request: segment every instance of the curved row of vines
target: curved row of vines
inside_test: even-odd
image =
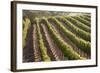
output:
[[[91,21],[91,17],[87,15],[80,15],[76,16],[52,16],[36,17],[32,19],[25,17],[23,20],[23,35],[22,33],[23,39],[22,41],[23,45],[23,50],[26,49],[28,50],[24,51],[23,56],[24,62],[31,62],[29,61],[35,62],[46,61],[50,62],[51,61],[74,60],[79,60],[90,59],[91,55],[91,27],[90,23]],[[31,48],[31,51],[27,51],[30,50]]]

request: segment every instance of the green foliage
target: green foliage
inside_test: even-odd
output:
[[[84,15],[79,16],[90,22],[91,20],[91,18]]]
[[[64,17],[68,20],[81,29],[82,29],[87,32],[90,32],[91,31],[90,27],[89,27],[86,25],[85,25],[79,21],[75,19],[70,16],[68,16]]]
[[[29,18],[25,18],[25,20],[23,20],[23,33],[22,31],[23,35],[22,41],[23,43],[23,49],[26,44],[26,41],[28,30],[31,24],[30,19]]]
[[[73,31],[74,33],[75,34],[81,38],[85,40],[90,41],[91,37],[90,39],[90,33],[87,32],[77,27],[69,21],[63,17],[59,17],[59,19],[64,21],[66,24],[66,28],[70,27],[68,28],[70,28],[69,31],[71,28],[72,33]],[[55,17],[55,20],[61,24],[63,23],[60,23]]]
[[[72,17],[78,20],[86,25],[90,27],[90,22],[86,20],[85,20],[79,16],[74,16],[76,17]]]
[[[69,45],[70,42],[66,42],[65,43],[64,38],[60,37],[63,36],[68,38],[71,42],[71,43],[75,44],[75,48],[76,47],[85,53],[90,56],[91,54],[91,42],[90,44],[91,38],[90,34],[91,32],[91,15],[88,13],[84,13],[77,15],[78,13],[63,12],[47,11],[32,11],[24,10],[23,15],[23,19],[22,23],[23,25],[22,29],[23,27],[22,36],[23,36],[22,41],[23,44],[22,45],[23,49],[25,47],[28,33],[31,26],[31,24],[36,24],[36,32],[35,32],[37,36],[37,40],[35,45],[38,46],[39,52],[40,50],[40,55],[43,61],[50,61],[53,59],[51,58],[54,54],[53,55],[50,51],[50,53],[48,53],[48,47],[46,47],[45,42],[45,38],[43,38],[43,35],[46,33],[42,33],[41,28],[42,24],[40,27],[41,22],[46,28],[47,26],[47,30],[52,38],[53,42],[57,45],[64,55],[64,57],[70,60],[83,60],[87,58],[85,58],[80,56],[80,54],[76,52],[76,51],[71,44]],[[63,34],[59,34],[59,32],[55,29],[52,27],[54,26],[57,25],[57,27],[61,32]],[[50,54],[50,58],[49,56],[48,54]],[[73,15],[74,14],[76,15]],[[48,21],[49,20],[51,21]],[[47,40],[46,41],[47,43]]]
[[[82,38],[79,38],[74,34],[64,27],[62,23],[61,25],[60,21],[59,23],[55,17],[51,17],[53,18],[48,18],[51,20],[55,22],[55,23],[63,32],[76,46],[85,52],[89,54],[90,54],[90,47],[91,49],[90,45],[91,46],[89,42],[86,41],[81,39]]]
[[[59,47],[66,57],[71,60],[84,59],[83,57],[79,57],[81,56],[76,52],[65,42],[64,41],[59,35],[55,29],[53,29],[51,25],[46,18],[44,18],[40,20],[45,24],[46,24],[47,27],[49,32],[50,32],[51,35],[53,40]]]
[[[42,59],[45,61],[50,61],[50,58],[47,53],[47,48],[46,48],[43,40],[42,35],[40,31],[39,20],[40,19],[36,18],[37,31],[37,32],[39,43],[39,47],[41,51],[42,57]]]

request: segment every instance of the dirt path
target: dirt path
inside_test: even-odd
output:
[[[33,40],[32,38],[33,34],[32,36],[33,28],[31,25],[28,31],[26,42],[26,44],[24,48],[23,49],[23,62],[34,62],[34,58],[33,49],[33,43],[32,45]]]
[[[45,25],[43,24],[41,24],[41,25],[43,29],[43,31],[47,41],[51,51],[52,51],[53,54],[56,60],[64,60],[64,56],[60,49],[56,46],[58,45],[55,45],[51,37],[50,38],[50,34],[49,34],[47,29]]]
[[[54,29],[56,29],[59,34],[66,43],[70,45],[73,49],[74,50],[78,53],[80,54],[80,56],[88,58],[90,58],[88,55],[78,48],[77,47],[75,44],[70,41],[71,40],[66,37],[66,36],[56,24],[54,24],[54,22],[50,20],[49,21],[51,25],[52,25]]]
[[[34,61],[37,62],[41,61],[41,57],[40,54],[41,56],[38,43],[37,33],[36,24],[33,24],[33,45],[34,57]]]

